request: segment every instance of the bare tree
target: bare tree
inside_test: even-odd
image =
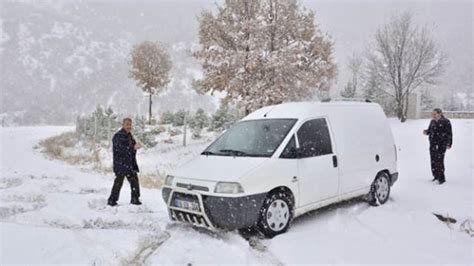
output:
[[[143,91],[149,94],[149,122],[151,125],[152,119],[152,96],[160,92],[170,81],[169,75],[171,67],[171,62],[168,54],[164,48],[157,42],[145,41],[133,47],[131,54],[131,59],[130,63],[131,67],[130,73],[130,77],[136,80],[138,87],[142,88]]]
[[[261,1],[239,0],[226,0],[222,5],[217,7],[217,14],[207,11],[203,12],[200,17],[199,40],[202,48],[193,55],[202,63],[204,77],[194,83],[198,92],[203,93],[219,91],[225,92],[224,103],[237,104],[248,112],[265,105],[275,104],[290,100],[298,100],[312,97],[319,90],[327,90],[331,81],[336,76],[336,68],[332,56],[332,42],[328,40],[327,36],[323,35],[314,23],[314,14],[300,6],[297,0],[269,0]]]
[[[377,81],[379,88],[394,98],[396,103],[396,115],[403,123],[407,117],[408,100],[411,93],[420,86],[425,84],[436,84],[437,78],[443,71],[447,61],[446,57],[439,49],[432,36],[432,30],[425,26],[420,27],[416,25],[413,20],[413,15],[409,12],[405,12],[398,15],[393,16],[389,22],[377,30],[375,37],[375,46],[370,48],[367,56],[368,60],[368,71]]]
[[[347,67],[348,68],[351,75],[351,80],[347,82],[345,87],[343,91],[341,91],[341,96],[347,98],[353,98],[356,96],[360,78],[361,76],[362,69],[363,63],[363,58],[359,55],[355,53],[353,53],[353,55],[348,58]]]

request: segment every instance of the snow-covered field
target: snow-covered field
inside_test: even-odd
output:
[[[391,200],[382,206],[374,208],[361,201],[346,202],[304,216],[295,220],[289,232],[269,240],[262,240],[263,249],[253,249],[237,232],[222,232],[212,233],[185,225],[170,223],[159,189],[143,189],[142,196],[143,206],[129,206],[129,188],[125,181],[119,206],[112,208],[105,205],[113,179],[113,174],[99,174],[91,170],[47,159],[34,147],[40,140],[72,129],[67,127],[31,127],[1,128],[0,187],[0,219],[1,223],[0,264],[22,263],[27,264],[77,263],[84,264],[205,264],[332,264],[340,263],[410,264],[474,264],[474,239],[459,229],[460,222],[474,217],[473,187],[473,120],[453,120],[454,144],[446,157],[447,183],[442,186],[431,183],[427,138],[420,133],[428,124],[427,120],[409,121],[403,124],[392,119],[392,126],[399,152],[399,180],[392,189]],[[169,160],[187,153],[179,152],[157,155],[144,152],[137,160],[149,163],[160,156]],[[459,222],[449,226],[434,218],[433,212],[453,217]]]

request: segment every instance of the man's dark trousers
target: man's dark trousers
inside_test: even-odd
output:
[[[139,182],[138,177],[136,173],[132,173],[134,174],[122,175],[116,175],[112,189],[111,194],[108,200],[110,202],[117,202],[119,198],[121,188],[123,184],[123,183],[125,176],[130,184],[131,190],[131,198],[133,199],[137,199],[140,197],[140,193]]]
[[[446,151],[446,146],[442,145],[430,145],[430,146],[431,168],[433,176],[440,182],[445,182],[445,177],[444,173],[445,169],[444,164],[444,159]]]

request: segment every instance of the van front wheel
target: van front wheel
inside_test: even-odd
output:
[[[289,227],[293,217],[293,203],[290,195],[283,191],[281,192],[276,192],[268,195],[264,202],[261,210],[259,219],[258,226],[261,232],[267,237],[271,238],[279,234],[283,233],[287,231]]]

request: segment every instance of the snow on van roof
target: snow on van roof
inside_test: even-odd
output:
[[[306,102],[291,102],[268,106],[259,109],[246,116],[243,120],[247,120],[271,118],[293,118],[302,119],[313,116],[317,113],[320,114],[325,114],[337,112],[342,109],[348,110],[353,110],[354,108],[367,107],[380,107],[377,103],[359,102],[348,102],[344,101],[338,102],[322,102],[308,101]]]

